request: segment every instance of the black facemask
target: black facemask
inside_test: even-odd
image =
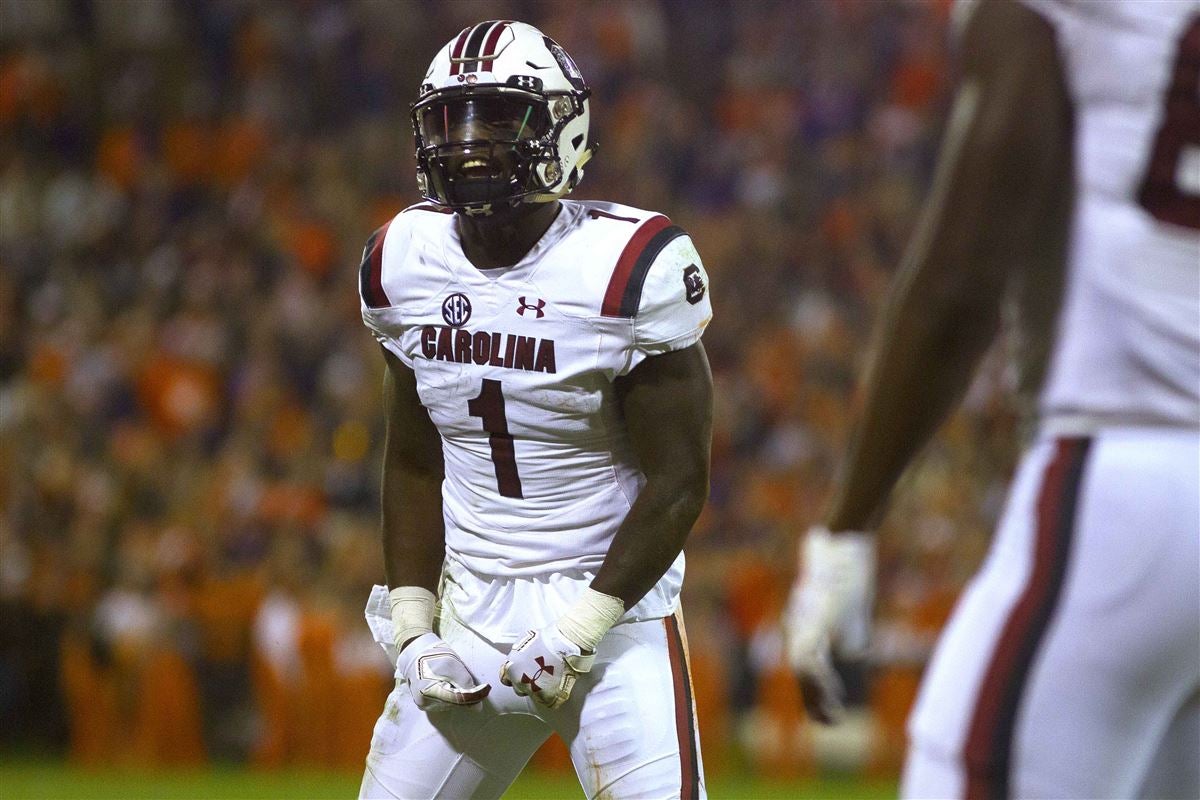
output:
[[[515,199],[536,189],[531,160],[537,149],[537,140],[549,128],[549,119],[544,106],[522,99],[491,95],[465,95],[421,108],[415,114],[433,193],[451,206],[499,203]]]

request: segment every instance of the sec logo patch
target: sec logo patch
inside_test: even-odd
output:
[[[454,327],[460,327],[469,321],[472,311],[472,306],[468,297],[461,293],[453,293],[445,298],[441,306],[442,316],[448,325]]]

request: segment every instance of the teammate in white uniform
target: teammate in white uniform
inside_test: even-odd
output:
[[[363,320],[384,348],[388,425],[383,476],[383,537],[388,588],[376,587],[367,608],[368,624],[397,666],[397,683],[375,728],[361,791],[362,797],[499,797],[549,734],[565,739],[588,798],[703,797],[704,787],[678,597],[684,573],[682,545],[707,496],[712,382],[700,337],[711,316],[706,273],[689,237],[662,215],[610,203],[561,200],[577,184],[594,147],[588,136],[589,90],[564,50],[530,25],[492,20],[466,29],[437,53],[413,107],[419,183],[428,202],[401,212],[367,241],[360,276]]]
[[[910,723],[911,746],[901,793],[909,797],[1200,798],[1200,1],[980,3],[965,20],[963,77],[931,194],[883,323],[868,378],[865,406],[826,528],[810,530],[786,623],[791,660],[807,681],[806,701],[821,720],[836,716],[838,687],[829,666],[829,646],[863,630],[856,615],[869,606],[874,551],[873,528],[898,477],[960,397],[998,329],[1003,297],[1018,298],[1026,325],[1021,354],[1029,381],[1040,385],[1037,433],[1024,455],[990,554],[963,596],[935,652]]]

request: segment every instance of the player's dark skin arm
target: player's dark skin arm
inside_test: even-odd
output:
[[[419,399],[414,373],[386,348],[382,348],[387,367],[384,379],[384,402],[386,429],[382,475],[382,533],[386,579],[389,587],[420,586],[436,595],[445,552],[441,489],[444,476],[444,466],[440,435]]]
[[[889,494],[905,468],[961,399],[977,366],[999,330],[1002,300],[1015,277],[1044,284],[1048,292],[1056,289],[1061,276],[1073,191],[1071,107],[1051,26],[1037,14],[1011,0],[984,0],[969,21],[964,40],[963,76],[943,146],[933,188],[903,262],[875,340],[866,380],[864,401],[838,491],[826,520],[830,530],[869,530],[879,525]]]
[[[685,349],[648,358],[616,382],[617,394],[635,455],[647,480],[613,539],[603,563],[591,585],[595,591],[622,599],[626,609],[631,608],[655,585],[677,557],[708,496],[712,413],[712,376],[702,343],[697,343]]]

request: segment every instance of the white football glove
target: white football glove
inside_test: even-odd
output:
[[[624,605],[620,599],[587,588],[574,606],[556,622],[539,630],[531,630],[512,647],[507,659],[500,667],[500,681],[520,696],[531,696],[536,702],[549,708],[557,708],[568,700],[579,676],[590,671],[596,659],[596,647],[606,632],[624,614]]]
[[[550,708],[557,708],[568,700],[579,675],[589,672],[595,660],[595,651],[587,652],[561,634],[556,623],[536,631],[530,631],[514,645],[500,670],[501,684],[512,687],[515,693],[522,696],[530,696],[537,702]]]
[[[477,706],[491,691],[491,685],[479,682],[454,650],[432,631],[436,600],[431,591],[415,585],[393,588],[388,596],[391,613],[393,637],[398,656],[397,666],[419,708],[430,710],[455,706]]]
[[[813,718],[824,723],[834,722],[842,713],[843,688],[831,662],[831,647],[835,639],[840,652],[850,654],[865,651],[869,639],[875,576],[875,538],[873,534],[854,532],[831,533],[825,527],[812,527],[801,542],[801,566],[784,615],[784,630],[787,659],[801,679],[805,706]]]
[[[414,639],[400,652],[397,663],[417,706],[422,709],[435,710],[452,706],[476,706],[490,693],[491,685],[479,682],[454,650],[436,634],[429,632]]]

